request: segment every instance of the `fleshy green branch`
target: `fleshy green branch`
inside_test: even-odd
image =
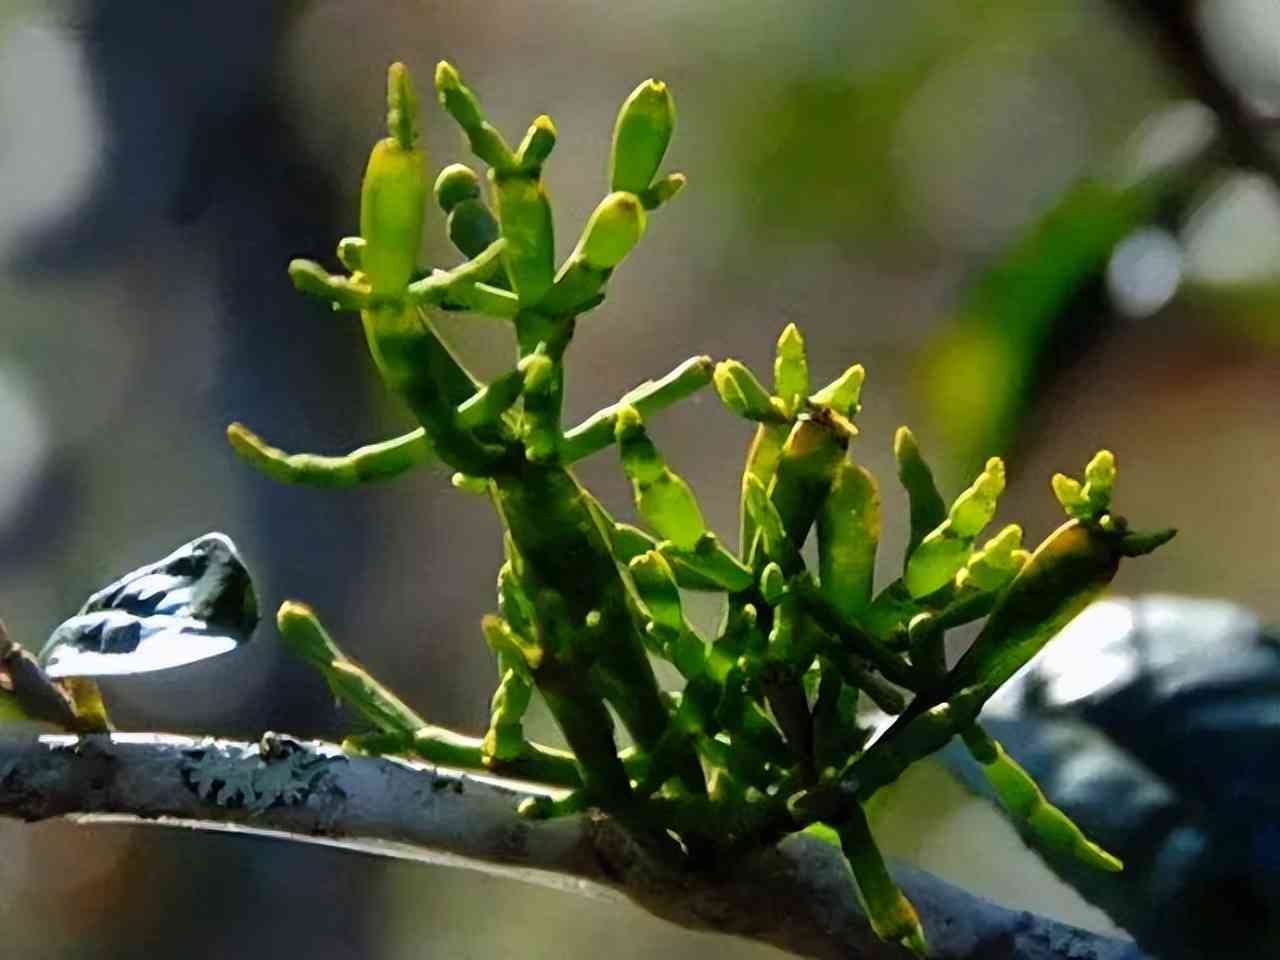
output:
[[[633,408],[645,420],[701,390],[711,382],[714,364],[709,357],[701,356],[689,359],[660,379],[647,381],[629,391],[616,403],[600,411],[565,433],[560,450],[561,463],[569,465],[613,445],[618,414],[627,407]]]
[[[308,606],[294,602],[285,602],[277,613],[277,626],[283,641],[290,651],[308,663],[324,677],[336,698],[350,704],[381,732],[409,736],[429,725],[398,698],[340,651]]]
[[[300,292],[328,302],[334,310],[361,311],[371,304],[371,290],[367,284],[354,278],[331,275],[320,264],[304,259],[295,259],[288,265],[288,275],[295,288]]]
[[[464,85],[456,69],[446,61],[442,61],[436,66],[435,85],[441,104],[467,136],[473,153],[496,170],[507,172],[517,167],[515,155],[502,136],[485,118],[478,102],[471,90]]]
[[[278,611],[277,624],[285,645],[322,674],[337,699],[349,704],[378,729],[377,734],[351,738],[350,747],[361,752],[412,755],[431,762],[466,769],[499,771],[509,776],[564,787],[582,786],[572,754],[526,742],[514,756],[496,759],[486,751],[483,740],[466,736],[428,723],[391,692],[341,652],[307,605],[287,601]]]
[[[977,723],[963,732],[962,739],[972,757],[982,768],[984,775],[1009,814],[1023,823],[1034,843],[1050,851],[1065,853],[1095,868],[1107,872],[1119,872],[1124,868],[1120,860],[1087,838],[1065,813],[1047,801],[1042,791],[1027,772]]]
[[[505,319],[515,318],[520,305],[516,295],[490,284],[501,269],[501,258],[506,247],[506,240],[500,237],[466,263],[447,271],[434,271],[430,276],[407,285],[406,296],[409,302],[418,306],[435,306],[467,309],[479,313]]]
[[[396,438],[360,447],[345,455],[329,456],[306,453],[289,454],[268,444],[242,424],[233,423],[227,427],[227,438],[235,452],[266,476],[281,482],[328,488],[346,488],[369,482],[393,478],[432,460],[433,451],[422,427]]]
[[[865,659],[888,680],[907,689],[918,690],[921,686],[921,678],[909,664],[886,648],[831,602],[815,584],[810,576],[802,575],[791,582],[790,587],[819,625],[833,634],[848,650]]]
[[[899,428],[894,439],[894,452],[898,467],[898,475],[901,483],[908,495],[910,506],[910,532],[906,552],[908,561],[925,536],[945,520],[947,511],[945,504],[936,487],[932,473],[921,453],[913,433],[906,426]]]
[[[860,897],[876,935],[888,942],[899,942],[919,956],[927,955],[928,947],[920,920],[913,905],[904,896],[891,876],[872,836],[865,812],[856,803],[838,830],[841,846],[851,866]]]

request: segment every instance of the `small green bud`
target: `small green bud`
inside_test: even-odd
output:
[[[1117,473],[1114,455],[1110,451],[1102,450],[1095,455],[1086,467],[1084,484],[1063,474],[1054,474],[1052,485],[1055,495],[1069,516],[1076,519],[1095,521],[1103,517],[1109,507]]]
[[[517,814],[524,818],[532,820],[543,820],[550,819],[554,812],[554,801],[551,797],[539,795],[527,796],[520,800],[517,806]]]
[[[801,628],[800,622],[802,618],[798,600],[793,596],[783,596],[774,610],[773,626],[770,632],[768,640],[770,659],[782,663],[797,665]]]
[[[637,244],[645,230],[646,215],[638,197],[630,192],[614,192],[605,197],[593,212],[585,227],[576,253],[587,265],[599,270],[607,270],[617,266]]]
[[[402,62],[395,62],[388,68],[388,89],[387,98],[388,106],[387,125],[389,134],[407,151],[413,148],[417,138],[418,99],[407,67]]]
[[[739,361],[730,359],[717,364],[713,376],[714,386],[723,404],[732,412],[747,419],[760,421],[781,419],[779,411],[774,407],[774,400],[760,383],[751,370]]]
[[[619,112],[614,130],[610,163],[611,190],[639,193],[649,188],[661,164],[674,130],[675,116],[674,102],[665,83],[651,79],[639,85],[624,102]]]
[[[470,476],[461,472],[455,472],[451,477],[451,485],[458,490],[475,495],[484,496],[489,493],[489,483],[485,478]]]
[[[783,331],[777,343],[774,371],[775,394],[779,397],[789,413],[794,413],[809,390],[809,378],[804,340],[795,324],[791,322]]]
[[[624,470],[632,482],[636,506],[642,516],[663,538],[671,541],[679,550],[694,550],[706,530],[706,524],[692,491],[684,480],[670,470],[645,431],[641,417],[634,407],[627,406],[618,412],[615,431]]]
[[[759,580],[761,593],[766,602],[771,606],[777,606],[786,593],[786,579],[780,566],[774,562],[770,562],[764,567]]]
[[[795,554],[795,547],[789,543],[782,519],[768,494],[764,485],[757,476],[747,474],[743,481],[744,506],[764,540],[765,554],[771,558],[780,561],[785,556]]]
[[[910,556],[904,577],[905,585],[914,599],[930,595],[948,584],[960,569],[964,567],[971,550],[971,540],[957,538],[945,523],[927,536]]]
[[[627,566],[640,597],[654,622],[669,630],[681,632],[685,626],[679,592],[673,572],[665,559],[656,551],[652,550],[634,558]]]
[[[615,425],[615,436],[618,443],[624,470],[634,484],[650,483],[660,477],[665,467],[665,463],[643,427],[643,420],[634,407],[626,406],[617,414]]]
[[[540,171],[542,165],[553,149],[557,139],[557,131],[551,118],[545,114],[537,117],[531,125],[517,151],[517,161],[524,170],[534,172]]]
[[[520,584],[514,571],[513,562],[509,559],[500,569],[498,581],[498,601],[503,617],[514,633],[525,640],[530,646],[536,646],[532,638],[536,637],[535,616],[533,604],[528,595]]]
[[[1069,516],[1077,517],[1086,506],[1082,491],[1082,486],[1077,480],[1061,473],[1057,473],[1052,476],[1051,485],[1056,498]]]
[[[850,367],[840,376],[810,398],[815,405],[824,406],[847,418],[853,417],[860,408],[859,400],[865,377],[865,369],[859,364]]]
[[[476,173],[467,164],[455,163],[447,166],[439,173],[434,185],[434,195],[441,209],[446,213],[453,211],[456,206],[464,201],[479,198],[481,194],[480,182]]]
[[[360,237],[345,237],[339,241],[336,253],[340,262],[352,273],[358,272],[363,269],[363,252],[366,245],[364,239]]]
[[[531,700],[533,685],[526,673],[513,668],[505,671],[492,698],[490,727],[482,742],[482,750],[486,761],[511,761],[522,755],[526,748],[522,720]]]
[[[993,537],[978,551],[973,554],[958,579],[957,586],[969,586],[988,591],[1001,589],[1015,576],[1030,554],[1021,549],[1022,529],[1016,524],[1009,524]]]
[[[1104,512],[1110,504],[1117,472],[1114,455],[1110,451],[1101,450],[1094,456],[1086,467],[1085,474],[1086,484],[1081,493],[1095,515]]]
[[[488,646],[498,656],[505,657],[508,665],[533,670],[540,665],[543,654],[541,649],[526,636],[518,632],[502,617],[487,615],[481,619],[482,632]]]
[[[544,352],[534,352],[520,361],[519,367],[523,374],[523,393],[528,394],[542,394],[551,388],[553,381],[555,364]]]
[[[1107,450],[1099,450],[1086,466],[1085,473],[1086,481],[1096,487],[1110,488],[1114,483],[1117,472],[1114,454]]]
[[[949,514],[950,523],[955,533],[962,538],[974,538],[994,517],[999,497],[1005,488],[1005,470],[1003,462],[999,457],[989,459],[984,470],[969,488],[956,499]]]
[[[1013,557],[1021,546],[1023,532],[1021,527],[1017,524],[1009,524],[1003,528],[984,545],[978,556],[990,563],[1003,568],[1009,568],[1013,563]]]
[[[655,210],[666,203],[682,190],[687,183],[687,177],[682,173],[673,173],[665,176],[657,181],[649,188],[639,194],[642,203],[647,211]]]
[[[526,455],[531,462],[544,463],[554,459],[560,438],[559,423],[553,400],[556,394],[560,373],[559,365],[540,350],[522,359],[518,367],[523,372],[523,394],[524,398],[523,439]]]
[[[894,452],[898,467],[898,475],[901,483],[908,495],[910,506],[910,533],[906,553],[908,558],[925,536],[943,522],[947,514],[946,506],[938,491],[931,471],[920,450],[912,431],[904,425],[896,432],[894,440]]]

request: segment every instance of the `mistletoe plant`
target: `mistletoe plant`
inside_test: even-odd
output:
[[[1083,482],[1057,475],[1052,486],[1069,519],[1031,552],[1012,523],[982,542],[1005,484],[1004,465],[997,458],[948,506],[909,429],[899,429],[893,446],[910,506],[910,536],[900,575],[877,592],[874,584],[881,516],[877,480],[849,457],[865,371],[856,364],[827,386],[811,388],[802,334],[789,325],[779,338],[771,391],[738,361],[695,357],[568,430],[561,423],[566,355],[580,317],[601,303],[611,274],[642,237],[649,216],[681,190],[683,175],[658,173],[674,127],[674,103],[664,83],[645,81],[623,103],[614,131],[607,194],[589,218],[571,255],[557,268],[543,167],[557,140],[551,119],[539,116],[514,150],[491,124],[453,66],[441,62],[434,78],[439,99],[488,169],[487,184],[467,165],[451,164],[435,179],[434,194],[462,264],[422,271],[417,258],[430,190],[411,79],[400,63],[388,72],[388,136],[373,148],[361,191],[360,234],[337,245],[344,276],[299,259],[288,270],[297,288],[359,317],[381,377],[421,424],[411,433],[336,457],[283,453],[237,423],[227,429],[234,449],[266,475],[285,482],[346,487],[391,477],[437,459],[454,469],[454,487],[491,498],[505,530],[505,561],[498,575],[498,612],[480,624],[499,668],[488,731],[474,738],[432,725],[343,653],[307,605],[286,601],[276,616],[281,635],[373,728],[345,740],[347,755],[405,756],[542,785],[519,802],[526,817],[546,820],[595,808],[662,845],[683,876],[731,876],[735,865],[802,830],[841,849],[875,934],[926,952],[922,923],[888,871],[869,829],[866,807],[877,791],[958,735],[1033,843],[1110,871],[1120,863],[1086,838],[977,721],[983,703],[1112,581],[1122,557],[1146,554],[1174,533],[1135,534],[1109,507],[1117,468],[1106,450],[1087,464]],[[258,619],[252,583],[228,539],[211,534],[103,589],[53,635],[38,661],[0,636],[0,718],[37,718],[83,734],[111,729],[92,677],[176,666],[229,650],[247,638]],[[184,808],[189,792],[254,814],[297,803],[336,774],[332,756],[268,736],[261,747],[113,740],[112,764],[142,763],[156,782],[124,777],[122,789],[144,788],[134,807],[153,817]],[[743,472],[737,553],[709,529],[690,486],[668,465],[646,431],[646,420],[711,383],[729,411],[755,425]],[[79,809],[118,809],[96,747],[73,741],[9,760],[0,777],[0,810],[36,817]],[[476,312],[510,321],[518,351],[511,370],[480,384],[441,340],[431,310]],[[644,528],[615,520],[572,473],[572,464],[613,447],[630,482]],[[685,620],[682,590],[724,594],[724,617],[710,640]],[[522,721],[534,695],[544,700],[569,749],[531,742]],[[970,649],[950,668],[944,655],[947,631],[983,618],[987,621]],[[652,658],[668,661],[683,679],[681,690],[661,689]],[[817,571],[801,555],[811,530],[816,538]],[[635,745],[620,750],[610,707]],[[160,759],[178,753],[169,782]]]
[[[675,123],[674,103],[665,84],[647,80],[623,103],[613,133],[608,193],[592,213],[567,261],[555,264],[552,214],[541,172],[557,140],[551,118],[539,116],[513,150],[451,65],[440,63],[434,80],[439,100],[488,169],[487,187],[468,165],[446,166],[433,185],[450,239],[466,259],[456,267],[423,271],[417,263],[429,186],[411,79],[401,63],[388,71],[388,136],[374,147],[363,182],[359,236],[341,240],[336,254],[350,274],[333,275],[311,261],[293,261],[288,271],[298,289],[359,316],[382,379],[422,424],[415,432],[337,457],[282,453],[238,423],[227,431],[236,450],[267,475],[287,482],[346,487],[399,474],[436,456],[455,470],[453,486],[490,497],[506,531],[496,613],[481,622],[499,674],[488,733],[474,739],[431,725],[340,651],[308,606],[287,601],[277,615],[283,640],[376,728],[347,740],[347,749],[485,770],[568,790],[556,798],[525,799],[521,812],[543,819],[595,807],[674,837],[692,869],[722,865],[735,855],[807,828],[840,844],[876,934],[924,953],[926,941],[915,911],[891,880],[868,826],[865,804],[913,763],[960,736],[1013,817],[1023,819],[1037,842],[1111,871],[1121,864],[1082,834],[976,720],[983,703],[1110,582],[1122,557],[1145,555],[1173,533],[1135,534],[1110,508],[1116,461],[1104,450],[1087,465],[1083,483],[1059,474],[1052,486],[1070,519],[1031,552],[1022,548],[1022,529],[1012,523],[981,544],[1006,481],[997,457],[948,507],[909,429],[899,429],[894,449],[910,504],[910,538],[901,575],[877,593],[873,584],[881,517],[876,478],[848,457],[865,371],[857,364],[822,389],[812,390],[801,333],[789,325],[779,338],[771,392],[741,362],[695,357],[568,430],[561,424],[566,355],[579,319],[602,302],[611,273],[642,238],[648,218],[685,185],[681,174],[658,175]],[[726,408],[755,425],[743,472],[738,554],[707,527],[694,494],[648,437],[646,419],[712,382]],[[511,321],[518,353],[511,371],[479,383],[444,344],[431,320],[430,309],[471,311]],[[618,521],[574,478],[573,463],[614,446],[646,529]],[[682,590],[723,593],[725,613],[714,638],[701,637],[682,612]],[[568,743],[567,752],[528,740],[521,721],[534,695],[542,697]],[[948,670],[943,647],[948,630],[984,617],[988,620],[970,650]],[[685,682],[679,691],[660,689],[650,658],[670,661]],[[612,707],[635,744],[620,751],[608,708]],[[816,533],[818,570],[808,570],[800,549]],[[873,741],[877,711],[897,718]]]

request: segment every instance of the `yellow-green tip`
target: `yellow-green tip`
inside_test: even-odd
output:
[[[826,406],[845,417],[852,417],[858,412],[861,391],[865,378],[865,368],[860,364],[855,364],[847,369],[843,374],[811,397],[812,402],[818,405]]]
[[[449,213],[457,206],[465,201],[478,199],[481,194],[479,177],[468,165],[460,163],[453,163],[442,169],[434,185],[434,193],[438,204],[445,213]]]
[[[615,436],[620,439],[628,438],[643,430],[643,419],[638,411],[633,406],[627,405],[617,412],[615,423]]]
[[[233,422],[226,427],[226,436],[233,449],[242,456],[250,457],[257,453],[264,442],[256,434],[240,422]]]
[[[604,198],[593,212],[585,228],[579,248],[579,255],[589,266],[602,270],[612,269],[618,265],[636,245],[644,233],[646,222],[645,210],[638,196],[625,191],[615,191]]]
[[[454,66],[444,59],[437,63],[434,78],[434,83],[437,90],[441,92],[461,88],[461,77]]]
[[[1083,860],[1097,869],[1107,872],[1117,873],[1124,870],[1123,861],[1095,843],[1082,837],[1076,849],[1077,855]]]
[[[401,62],[395,62],[388,68],[388,83],[387,94],[388,112],[387,119],[389,135],[396,140],[403,149],[412,149],[417,139],[417,123],[418,101],[407,66]]]
[[[804,356],[804,339],[796,324],[792,322],[787,324],[781,333],[777,342],[778,355],[790,358]]]
[[[913,433],[908,426],[903,425],[898,428],[894,437],[893,450],[897,461],[913,460],[919,458],[919,448]]]
[[[287,600],[278,609],[276,618],[278,631],[284,644],[293,654],[322,669],[332,667],[335,662],[342,659],[341,653],[334,644],[310,606],[299,601]]]
[[[310,626],[318,622],[312,607],[299,601],[287,600],[280,605],[277,614],[277,627],[283,632],[288,632],[300,626]]]
[[[687,176],[681,172],[668,174],[654,182],[648,189],[641,192],[640,197],[642,202],[647,210],[654,210],[666,203],[684,188],[687,183]]]

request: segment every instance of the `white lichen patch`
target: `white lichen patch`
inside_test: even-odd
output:
[[[269,733],[253,748],[216,744],[187,751],[183,771],[185,781],[200,798],[224,807],[241,807],[255,813],[276,806],[303,805],[315,791],[323,788],[331,767],[343,758],[318,754],[297,741]]]

